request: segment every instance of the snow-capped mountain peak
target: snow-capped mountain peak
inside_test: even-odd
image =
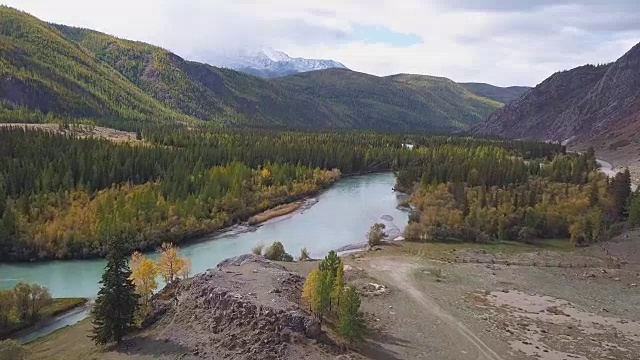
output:
[[[263,48],[259,51],[274,61],[288,61],[292,59],[289,55],[283,52],[267,47]]]
[[[257,76],[270,78],[284,76],[302,72],[332,68],[346,68],[342,63],[332,60],[297,58],[293,58],[284,52],[265,47],[258,50],[238,50],[233,52],[221,53],[214,55],[208,62],[214,65],[229,68],[251,74]]]

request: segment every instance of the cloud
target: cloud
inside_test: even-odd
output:
[[[553,73],[588,63],[612,62],[640,40],[640,2],[621,0],[600,1],[592,0],[541,0],[537,1],[467,0],[354,0],[350,1],[274,0],[269,1],[247,0],[120,0],[98,1],[62,0],[7,0],[8,4],[22,9],[48,21],[92,28],[119,36],[160,45],[188,58],[207,60],[207,54],[226,48],[269,46],[298,57],[329,58],[340,61],[354,70],[383,75],[401,72],[440,75],[459,81],[479,81],[502,85],[534,85]]]

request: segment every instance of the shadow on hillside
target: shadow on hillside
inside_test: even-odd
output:
[[[159,340],[151,338],[147,336],[136,336],[129,339],[124,340],[119,344],[115,345],[108,350],[129,355],[150,355],[156,357],[171,355],[175,355],[178,359],[192,351],[188,348],[168,340]]]
[[[360,350],[361,348],[360,354],[375,360],[399,360],[402,354],[389,349],[389,345],[397,347],[409,348],[413,348],[408,341],[405,340],[386,333],[373,333],[368,337],[366,342],[361,345]]]

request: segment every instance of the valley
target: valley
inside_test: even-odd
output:
[[[538,63],[514,50],[507,38],[487,34],[500,48],[482,45],[483,53],[474,52],[481,39],[441,30],[464,48],[425,45],[433,39],[402,30],[338,20],[339,12],[303,9],[262,12],[273,33],[253,21],[249,41],[238,27],[217,34],[232,48],[259,48],[224,54],[225,47],[189,47],[188,41],[221,41],[207,33],[208,23],[173,47],[183,28],[170,25],[171,37],[120,31],[127,38],[110,35],[108,25],[89,28],[66,25],[0,4],[0,360],[77,359],[337,359],[566,360],[636,360],[640,350],[640,190],[640,86],[640,43],[613,62],[558,71],[536,86],[497,86],[486,83],[488,63],[493,81],[533,78],[511,74],[515,68],[539,74],[562,62],[545,49]],[[318,41],[313,58],[295,58],[258,43],[260,37],[275,37],[295,55],[311,41]],[[432,70],[449,77],[399,72],[401,62],[403,71]],[[298,41],[285,43],[289,27],[299,29]],[[347,56],[349,68],[330,58],[339,53]],[[525,11],[508,8],[501,17]],[[572,61],[591,57],[566,54]],[[534,50],[539,44],[523,41]],[[211,64],[192,60],[210,58]]]

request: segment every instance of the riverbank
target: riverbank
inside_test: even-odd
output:
[[[180,255],[190,259],[193,274],[204,271],[223,259],[249,252],[260,242],[266,245],[279,240],[291,254],[297,255],[304,246],[312,257],[322,257],[329,251],[350,244],[366,241],[366,234],[372,224],[382,222],[392,227],[386,219],[392,219],[397,226],[402,227],[407,223],[408,213],[398,207],[403,195],[391,191],[395,179],[392,173],[382,173],[360,176],[346,177],[325,190],[308,199],[300,209],[287,215],[275,218],[256,226],[236,225],[218,232],[210,233],[180,245]],[[53,261],[30,263],[0,263],[0,288],[11,288],[20,281],[38,284],[49,288],[53,297],[94,297],[99,289],[98,284],[106,263],[102,258],[90,260],[79,260]],[[157,253],[152,251],[146,255],[156,260]]]
[[[346,281],[358,289],[369,330],[363,343],[348,348],[357,353],[349,354],[354,359],[408,359],[423,358],[473,360],[478,359],[550,360],[558,358],[631,360],[640,350],[637,339],[640,334],[637,289],[639,265],[631,261],[640,249],[640,231],[630,231],[599,246],[580,248],[568,247],[566,241],[546,241],[535,244],[511,243],[489,244],[457,244],[392,242],[378,250],[344,256]],[[90,340],[91,323],[88,319],[27,344],[33,359],[65,358],[70,359],[107,358],[117,360],[148,359],[211,358],[206,352],[219,334],[196,324],[211,323],[224,331],[250,325],[249,321],[229,321],[222,315],[205,318],[188,313],[198,311],[191,292],[174,305],[181,307],[180,312],[170,310],[152,326],[132,335],[121,344],[108,348],[97,347]],[[233,290],[244,303],[259,302],[273,306],[282,295],[299,296],[298,286],[292,293],[281,286],[299,277],[283,277],[278,269],[278,283],[263,280],[271,274],[252,262],[216,272],[212,270],[211,286],[226,288],[225,281],[234,282]],[[304,276],[317,266],[317,262],[292,262],[273,265]],[[304,352],[310,359],[337,357],[309,345]],[[237,336],[220,343],[236,345]],[[237,359],[253,358],[238,353]],[[225,351],[217,346],[214,351]]]
[[[20,337],[20,333],[28,333],[32,330],[37,329],[48,323],[51,319],[84,306],[88,303],[88,298],[53,298],[51,303],[42,308],[40,312],[40,317],[37,321],[33,322],[24,321],[13,324],[9,327],[0,332],[0,339],[3,339],[13,337]]]
[[[289,214],[301,208],[305,201],[296,201],[294,202],[280,205],[262,212],[249,218],[247,222],[249,226],[257,225],[265,222],[271,219]]]
[[[325,190],[330,188],[341,179],[341,174],[338,169],[324,171],[324,178],[315,179],[313,184],[307,184],[303,182],[291,183],[293,188],[285,191],[278,196],[264,200],[258,204],[252,203],[234,210],[227,218],[205,219],[200,222],[187,222],[185,227],[173,227],[164,231],[162,227],[168,225],[164,223],[152,223],[159,227],[137,235],[136,241],[131,244],[130,251],[152,252],[159,248],[162,243],[169,242],[179,245],[187,245],[201,238],[214,236],[233,229],[236,225],[257,225],[274,217],[287,214],[297,210],[292,204],[300,203],[299,207],[304,205],[305,201],[320,194]],[[62,257],[52,252],[38,253],[38,257],[23,255],[17,258],[5,259],[0,263],[32,263],[62,260],[88,260],[105,258],[106,254],[103,250],[97,250],[92,248],[92,250],[84,251],[76,251],[72,253],[63,253]],[[248,223],[253,218],[255,223]],[[26,249],[24,253],[30,253]]]

